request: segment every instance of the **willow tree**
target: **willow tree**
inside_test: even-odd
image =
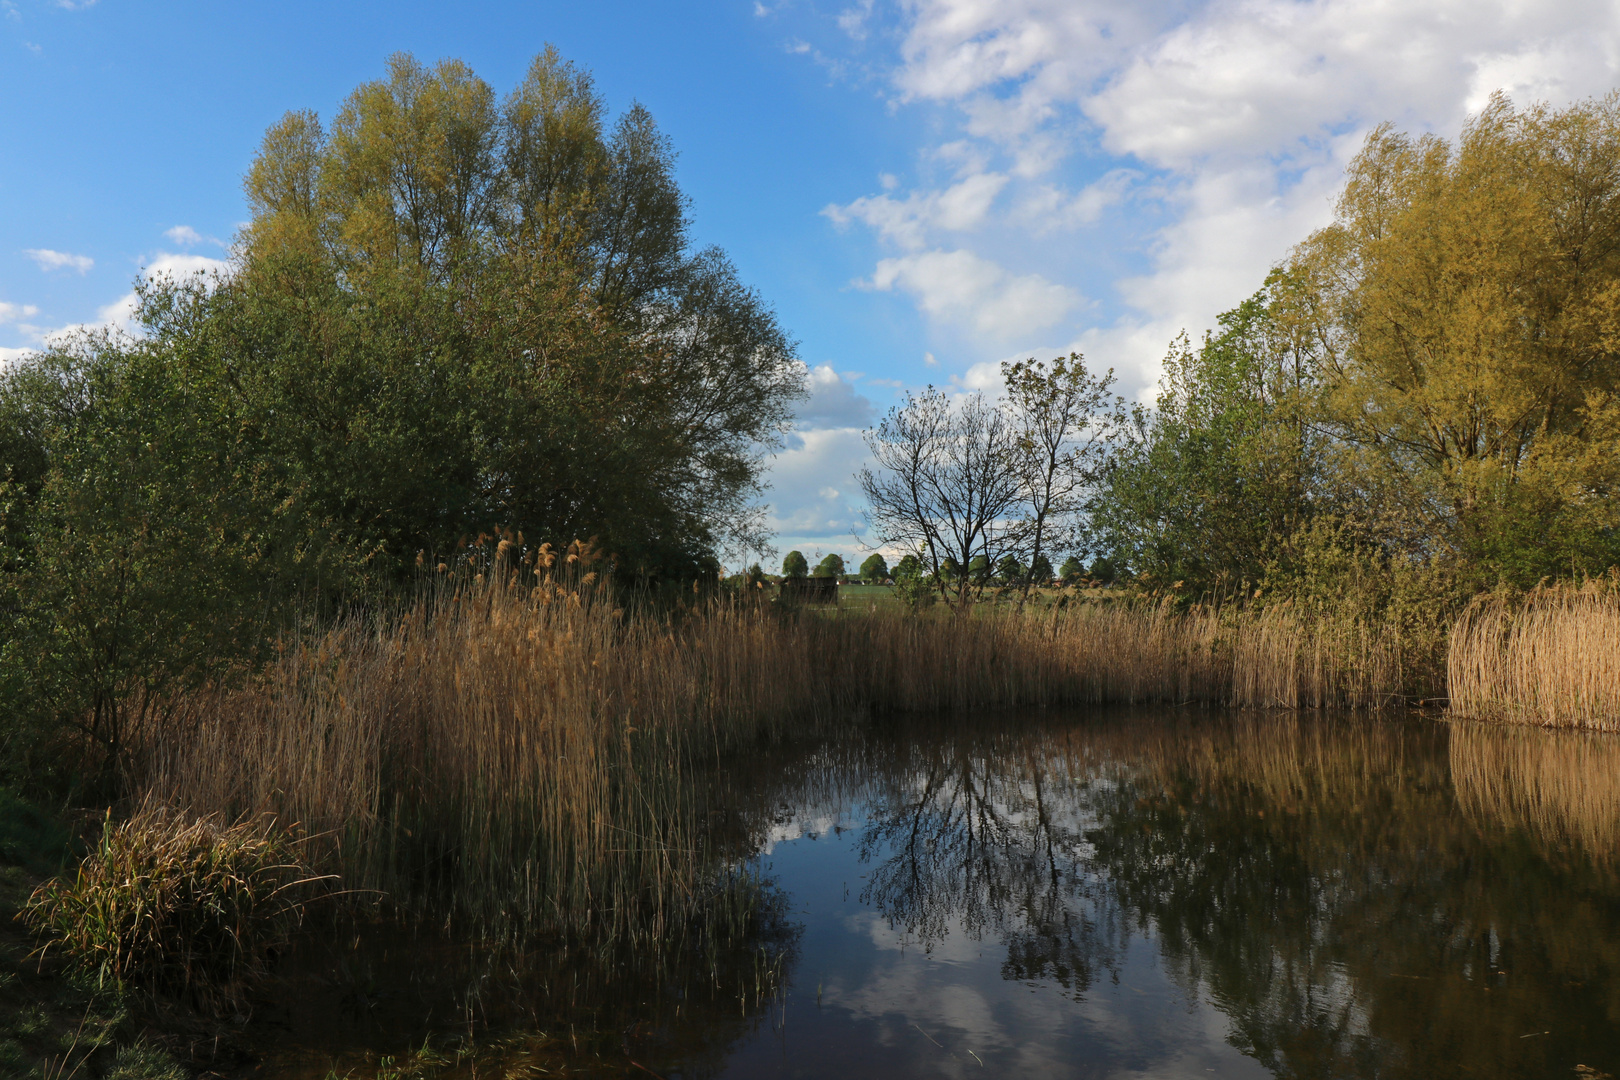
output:
[[[763,454],[776,444],[802,383],[795,349],[760,296],[742,284],[722,251],[691,244],[687,200],[674,180],[675,153],[646,110],[634,104],[613,122],[590,77],[548,48],[504,101],[460,61],[425,67],[404,54],[390,59],[387,78],[356,88],[327,128],[311,112],[290,113],[270,129],[244,182],[252,213],[233,302],[256,304],[256,320],[238,321],[235,336],[255,339],[267,365],[288,349],[309,356],[302,373],[325,385],[326,412],[343,413],[344,446],[379,426],[368,423],[377,391],[428,395],[426,445],[467,472],[437,485],[451,502],[423,519],[418,535],[381,538],[397,556],[442,544],[455,533],[495,524],[557,539],[594,534],[636,562],[692,564],[720,547],[763,544],[757,510]],[[320,373],[330,344],[347,336],[367,342],[358,375],[338,387]],[[398,446],[375,465],[399,463]]]
[[[1386,518],[1404,518],[1408,536],[1428,554],[1464,556],[1515,579],[1600,569],[1620,559],[1620,399],[1620,95],[1559,110],[1542,104],[1518,111],[1500,94],[1466,125],[1455,145],[1433,135],[1413,137],[1384,126],[1374,132],[1350,167],[1333,223],[1300,245],[1286,270],[1292,284],[1287,317],[1314,336],[1322,386],[1321,420],[1346,449],[1346,487],[1381,502]]]

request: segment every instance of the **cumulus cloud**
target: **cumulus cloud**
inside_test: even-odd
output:
[[[82,276],[94,267],[94,261],[91,257],[61,252],[49,249],[27,249],[24,253],[39,266],[41,270],[47,272],[60,269],[72,269]]]
[[[219,240],[213,237],[201,234],[190,226],[181,224],[164,231],[163,235],[172,242],[182,247],[190,247],[205,243],[217,246],[223,246]]]
[[[852,383],[839,374],[830,364],[822,364],[808,369],[806,381],[810,396],[798,407],[795,426],[801,429],[867,427],[877,412],[871,401],[856,391]]]
[[[921,310],[934,319],[966,326],[983,338],[1000,341],[1056,324],[1080,303],[1079,293],[1036,274],[1015,275],[998,264],[966,250],[936,250],[879,261],[870,280],[858,283],[861,287],[878,291],[900,290],[912,296]]]
[[[1132,185],[1144,175],[1136,169],[1118,168],[1109,171],[1100,179],[1071,194],[1056,186],[1044,185],[1034,189],[1018,203],[1015,220],[1040,235],[1057,230],[1071,229],[1096,223],[1106,211],[1124,201]]]
[[[149,258],[141,273],[148,279],[169,278],[179,281],[198,274],[223,274],[229,272],[230,265],[227,261],[193,254],[161,252]],[[132,334],[136,329],[135,316],[138,295],[132,290],[113,302],[98,309],[96,325],[110,326]]]
[[[930,230],[967,231],[981,225],[1008,178],[999,173],[982,173],[969,176],[949,188],[913,193],[901,200],[887,194],[863,196],[844,206],[833,204],[824,208],[822,213],[839,226],[860,222],[875,230],[884,238],[908,249],[918,249],[924,246]]]
[[[32,305],[21,305],[0,301],[0,324],[17,323],[37,315],[39,309]]]
[[[889,77],[896,104],[933,103],[956,109],[959,125],[931,153],[970,164],[968,174],[1006,178],[972,221],[983,248],[1036,240],[1124,214],[1142,234],[1134,242],[1142,270],[1120,276],[1103,324],[1083,330],[1078,340],[1132,351],[1100,358],[1133,378],[1154,373],[1168,337],[1184,327],[1196,333],[1263,280],[1266,270],[1314,228],[1326,223],[1344,165],[1379,122],[1450,135],[1498,89],[1519,100],[1563,103],[1608,91],[1620,73],[1620,8],[1605,0],[1447,0],[1405,5],[1366,0],[913,0],[901,8]],[[913,253],[941,247],[940,234],[951,229],[936,190],[896,187],[827,210],[833,221],[856,222]],[[906,288],[929,318],[949,319],[944,287],[925,287],[924,272],[940,266],[889,260],[872,280]],[[1086,165],[1086,182],[1077,187],[1052,176],[1068,160]],[[1064,290],[1061,272],[1046,287]]]
[[[801,430],[790,433],[784,450],[778,454],[771,467],[771,508],[767,523],[778,538],[779,546],[851,545],[850,535],[864,524],[855,495],[853,477],[868,458],[860,427],[842,427]]]

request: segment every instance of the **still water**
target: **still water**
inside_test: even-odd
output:
[[[841,739],[762,751],[712,777],[714,832],[769,882],[776,906],[769,942],[722,974],[713,955],[690,963],[715,969],[636,990],[596,990],[595,1029],[617,1033],[580,1051],[577,1033],[562,1037],[556,972],[528,987],[525,1007],[487,1009],[485,1072],[513,1068],[524,1024],[545,1035],[553,1057],[521,1059],[530,1068],[678,1078],[1043,1076],[1192,1078],[1573,1077],[1620,1069],[1620,738],[1407,719],[1112,711],[919,719],[870,727]],[[418,1043],[435,1029],[425,1015],[408,1031],[416,997],[398,990],[437,961],[422,949],[396,949],[394,976],[371,977],[394,1002],[319,1029],[290,1013],[261,1076],[357,1062],[356,1051]],[[690,985],[730,986],[702,1001]]]

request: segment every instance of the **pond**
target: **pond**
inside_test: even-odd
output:
[[[679,1078],[816,1077],[1564,1077],[1620,1072],[1620,737],[1408,719],[1110,710],[911,719],[870,725],[844,738],[765,750],[711,777],[714,830],[767,886],[759,939],[744,950],[691,952],[685,971],[595,981],[536,957],[504,983],[469,969],[466,952],[448,944],[346,941],[338,952],[349,981],[326,979],[328,998],[303,990],[254,1021],[267,1050],[258,1075],[362,1074],[377,1059],[478,1024],[483,1052],[441,1067],[455,1073],[540,1070]]]

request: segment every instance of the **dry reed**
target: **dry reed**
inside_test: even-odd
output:
[[[1620,730],[1620,591],[1614,578],[1590,582],[1582,588],[1544,587],[1521,597],[1484,597],[1469,607],[1453,627],[1448,656],[1448,679],[1452,710],[1459,715],[1549,726]]]
[[[564,585],[541,567],[542,584],[530,590],[501,575],[443,584],[395,619],[344,622],[315,637],[292,641],[252,685],[195,696],[174,714],[182,720],[144,734],[144,792],[195,814],[274,814],[330,837],[324,865],[340,870],[350,888],[383,890],[402,901],[442,902],[482,925],[525,925],[601,940],[658,940],[718,904],[732,921],[747,920],[747,890],[727,875],[730,853],[711,849],[692,777],[700,763],[791,733],[827,730],[862,712],[1098,702],[1200,702],[1258,706],[1375,706],[1400,698],[1408,668],[1396,639],[1279,610],[1236,618],[1205,608],[1084,603],[1029,612],[836,614],[776,612],[768,606],[717,600],[674,615],[626,614],[581,561]]]

